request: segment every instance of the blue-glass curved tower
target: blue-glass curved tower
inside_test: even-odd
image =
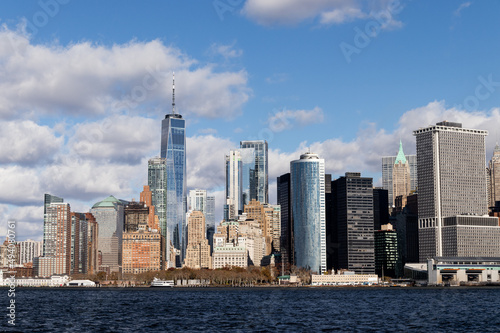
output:
[[[324,160],[319,158],[317,154],[307,153],[300,156],[299,160],[292,161],[290,164],[290,186],[293,228],[293,240],[295,265],[299,267],[308,268],[320,274],[326,271],[326,251],[325,178]]]

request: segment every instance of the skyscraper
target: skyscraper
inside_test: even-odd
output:
[[[70,206],[68,203],[63,203],[61,198],[45,195],[44,234],[44,257],[43,261],[44,271],[50,271],[49,275],[54,274],[70,274],[71,252],[71,229]],[[55,198],[54,202],[47,203],[48,196],[50,201]]]
[[[374,274],[375,270],[374,263],[374,250],[373,183],[372,178],[362,177],[360,173],[352,172],[348,172],[343,176],[332,182],[334,222],[337,229],[338,253],[338,267],[335,269],[348,269],[354,271],[359,274]]]
[[[226,221],[236,219],[239,213],[243,208],[241,204],[241,188],[242,184],[241,171],[241,155],[239,150],[231,150],[228,155],[225,156],[226,170],[226,185],[225,189],[226,199],[226,203],[224,207],[224,218]]]
[[[402,197],[402,206],[406,206],[406,197],[410,194],[411,188],[411,177],[410,166],[404,154],[401,140],[398,154],[395,161],[393,168],[392,177],[392,183],[393,189],[392,194],[395,201],[398,195]],[[395,202],[391,203],[395,206]]]
[[[211,269],[212,267],[212,260],[210,254],[210,246],[206,237],[206,227],[204,215],[202,211],[195,210],[187,213],[188,217],[188,237],[187,239],[188,243],[186,253],[186,257],[184,262],[184,266],[196,269],[206,268]]]
[[[62,198],[48,194],[44,194],[44,234],[43,251],[43,255],[51,253],[53,253],[53,249],[49,249],[46,247],[52,247],[53,245],[52,241],[46,242],[45,239],[51,239],[52,231],[53,230],[49,230],[54,226],[50,223],[48,223],[47,218],[48,218],[47,213],[47,209],[50,204],[55,203],[62,203],[64,202],[63,198]]]
[[[98,224],[98,250],[101,254],[102,261],[100,266],[97,270],[101,271],[114,272],[119,272],[122,264],[122,240],[124,224],[124,204],[127,202],[116,199],[113,195],[93,205],[91,212]]]
[[[281,246],[282,262],[286,265],[290,265],[294,263],[293,256],[293,225],[291,222],[291,205],[290,182],[290,173],[283,174],[277,178],[277,202],[281,209],[281,238],[280,242]]]
[[[87,274],[88,268],[87,269],[88,259],[87,257],[88,253],[88,223],[85,214],[81,213],[72,212],[70,213],[71,223],[71,253],[70,274]]]
[[[318,154],[308,153],[300,155],[300,159],[290,162],[290,186],[293,226],[294,249],[295,265],[299,267],[308,268],[321,274],[326,271],[326,241],[325,210],[325,167],[324,160],[319,158]]]
[[[166,159],[157,157],[149,160],[148,163],[148,185],[152,195],[152,204],[155,208],[154,210],[156,215],[158,216],[160,231],[165,240],[165,247],[166,255],[162,258],[168,258],[168,254],[170,253],[170,244],[172,241],[170,236],[172,232],[167,226],[167,216],[166,212],[167,202],[167,188]],[[175,267],[175,263],[169,263],[169,267]]]
[[[248,201],[249,203],[253,198],[261,203],[269,203],[268,192],[268,143],[264,140],[257,140],[253,141],[241,141],[240,146],[242,153],[244,149],[253,148],[254,160],[254,168],[252,171],[251,167],[245,168],[243,175],[242,174],[243,179],[249,178],[248,185],[243,186],[246,192],[247,186],[250,194]],[[251,156],[251,151],[248,151],[241,154],[246,162]],[[247,184],[245,179],[242,184]]]
[[[495,202],[500,200],[500,145],[496,144],[492,158],[489,163],[487,170],[488,178],[488,196],[489,200],[488,202],[488,206],[491,207],[495,206]]]
[[[200,189],[196,189],[194,190],[190,190],[187,199],[187,207],[188,211],[200,211],[204,214],[206,226],[215,226],[215,217],[214,213],[215,203],[215,197],[207,195],[207,191]]]
[[[168,235],[172,241],[174,247],[181,251],[181,261],[185,253],[185,217],[186,209],[185,205],[186,191],[186,130],[185,121],[180,114],[176,113],[175,106],[175,81],[173,87],[172,109],[172,113],[166,115],[162,122],[161,143],[161,158],[165,158],[166,170],[166,196],[167,200],[166,207],[166,220],[168,231]]]
[[[410,171],[410,192],[417,190],[417,159],[416,155],[404,155],[402,147],[401,141],[397,156],[390,156],[382,157],[382,187],[388,191],[388,197],[389,209],[391,210],[393,206],[395,201],[395,197],[393,193],[393,169],[396,163],[396,160],[399,155],[399,160],[403,160],[403,155],[406,160],[408,164]]]
[[[416,136],[419,187],[418,192],[419,243],[420,261],[424,262],[429,258],[443,255],[442,227],[444,218],[460,215],[483,215],[487,213],[487,196],[485,170],[485,138],[488,132],[484,130],[462,128],[462,124],[444,121],[434,125],[416,130],[412,133]]]

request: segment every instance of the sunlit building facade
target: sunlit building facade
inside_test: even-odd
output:
[[[301,155],[299,160],[291,161],[290,166],[291,182],[290,186],[293,224],[294,249],[295,265],[299,267],[308,268],[321,274],[326,271],[326,247],[325,204],[325,167],[324,160],[319,158],[318,154],[308,153]]]

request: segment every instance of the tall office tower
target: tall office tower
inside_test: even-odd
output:
[[[226,203],[224,209],[224,220],[228,221],[231,220],[237,219],[237,217],[243,208],[241,205],[241,188],[242,184],[241,171],[241,153],[237,150],[231,150],[228,155],[225,156],[226,170],[226,187],[225,191],[226,197]]]
[[[50,204],[55,203],[62,203],[64,202],[63,198],[62,198],[48,194],[45,194],[44,197],[44,239],[46,238],[46,234],[50,231],[46,230],[46,226],[49,227],[53,226],[51,224],[47,224],[46,221],[47,208]],[[44,243],[43,248],[43,252],[45,255],[45,240]]]
[[[93,206],[90,212],[95,218],[99,226],[98,245],[98,250],[101,256],[101,265],[98,269],[99,271],[116,272],[120,272],[120,268],[122,264],[122,241],[124,221],[124,206],[127,202],[117,199],[113,196],[109,196],[109,197],[93,205]]]
[[[29,239],[25,241],[21,241],[17,243],[19,254],[19,259],[18,264],[22,265],[33,262],[33,258],[37,257],[42,255],[43,249],[43,241],[36,241]]]
[[[327,270],[331,270],[338,266],[338,247],[337,230],[334,219],[334,203],[333,201],[334,197],[332,191],[332,174],[325,174],[325,196],[326,236],[326,240]]]
[[[205,217],[205,222],[207,226],[215,226],[215,211],[214,213],[215,205],[215,196],[208,196],[206,190],[197,189],[193,190],[190,190],[187,199],[187,207],[188,211],[202,211]]]
[[[170,253],[170,243],[172,242],[171,237],[172,231],[167,226],[167,216],[166,212],[167,202],[167,193],[166,186],[167,182],[166,165],[166,159],[162,158],[153,158],[148,160],[148,185],[152,195],[152,204],[155,208],[154,211],[158,218],[160,231],[166,242],[166,253]],[[171,263],[170,267],[175,267],[175,263]]]
[[[71,251],[70,274],[87,274],[88,268],[87,270],[88,258],[87,259],[88,251],[88,223],[85,214],[81,213],[72,212],[70,213],[71,223]]]
[[[292,265],[294,261],[293,252],[293,226],[291,218],[292,216],[291,211],[290,178],[290,172],[277,177],[277,203],[281,208],[281,240],[280,238],[282,261],[285,267]]]
[[[250,196],[247,201],[249,202],[254,199],[262,203],[269,203],[268,192],[268,143],[264,140],[257,140],[253,141],[240,141],[240,148],[243,149],[253,148],[255,160],[255,167],[253,171],[248,174],[249,175],[244,174],[243,177],[250,177],[249,185],[250,187]],[[255,188],[255,194],[252,189],[253,185]],[[255,174],[252,180],[252,172]],[[251,183],[254,182],[254,185]]]
[[[399,262],[398,253],[398,249],[397,234],[392,225],[389,223],[381,226],[381,230],[376,230],[374,234],[375,254],[375,272],[380,276],[385,276],[396,277],[401,276],[401,270],[398,266]]]
[[[262,235],[265,239],[265,255],[269,255],[274,252],[275,253],[280,251],[280,243],[279,236],[281,232],[280,227],[281,213],[279,205],[262,204],[256,200],[252,199],[250,203],[244,206],[244,213],[246,213],[246,218],[249,219],[255,220],[262,231]]]
[[[124,232],[132,232],[137,231],[140,224],[149,226],[149,207],[143,202],[138,202],[132,201],[124,206]]]
[[[405,155],[404,156],[401,141],[399,151],[397,156],[390,156],[382,157],[382,187],[388,191],[388,196],[389,210],[392,210],[396,197],[393,193],[393,169],[396,163],[396,160],[402,154],[406,160],[409,166],[410,170],[410,192],[417,190],[417,183],[418,179],[417,174],[417,159],[416,155]]]
[[[398,246],[400,262],[402,267],[407,263],[415,263],[419,262],[418,221],[418,194],[412,194],[407,197],[406,206],[398,213],[393,217],[392,217],[398,237]]]
[[[241,175],[241,207],[247,204],[253,199],[257,200],[257,182],[256,163],[256,159],[255,148],[240,148],[239,151],[241,159],[241,167],[240,171]]]
[[[343,176],[332,182],[332,190],[334,198],[334,222],[337,228],[338,250],[338,267],[335,269],[346,269],[354,271],[359,274],[374,274],[375,270],[374,263],[374,232],[373,228],[374,224],[373,213],[373,182],[372,178],[362,177],[360,173],[352,172],[348,172]]]
[[[424,262],[429,258],[443,255],[443,240],[442,236],[443,218],[459,215],[483,215],[487,213],[487,196],[485,170],[485,138],[488,132],[483,130],[461,128],[463,124],[444,121],[432,126],[418,129],[413,132],[416,138],[419,183],[418,196],[419,240],[420,261]]]
[[[324,160],[320,159],[318,155],[310,152],[300,155],[300,159],[290,162],[290,186],[294,240],[294,249],[295,265],[299,267],[308,268],[320,274],[326,271],[326,251],[325,198],[325,167]]]
[[[402,146],[402,142],[400,140],[400,148],[393,167],[392,180],[393,189],[392,193],[394,201],[398,196],[402,196],[402,206],[406,205],[406,198],[410,193],[411,189],[410,168],[408,161],[405,156],[403,150]],[[392,203],[395,204],[395,202]]]
[[[166,183],[166,218],[168,230],[168,234],[175,248],[180,250],[181,262],[184,257],[186,244],[185,241],[185,214],[187,210],[185,206],[186,198],[186,130],[185,121],[180,114],[176,113],[175,106],[175,81],[173,85],[172,113],[166,115],[162,122],[161,143],[161,158],[165,158],[167,182]]]
[[[56,274],[70,274],[71,252],[71,227],[70,206],[68,203],[58,202],[46,204],[44,218],[44,256],[45,258],[42,266],[46,266],[42,270],[46,272],[51,271],[49,275]]]
[[[96,220],[94,216],[90,213],[85,213],[85,216],[88,223],[87,248],[87,261],[88,259],[87,268],[87,274],[96,274],[98,270],[99,259],[98,248],[98,225]]]
[[[207,194],[206,209],[205,216],[207,227],[208,228],[215,228],[215,196],[208,196]]]
[[[500,200],[500,145],[496,144],[492,158],[489,163],[487,170],[488,180],[488,196],[489,200],[488,202],[488,206],[491,207],[495,206],[495,202]]]
[[[374,188],[373,191],[374,215],[374,230],[380,230],[381,225],[389,223],[389,213],[387,209],[388,205],[388,190],[381,188]]]
[[[206,237],[206,230],[205,217],[202,211],[195,210],[187,213],[188,217],[188,243],[186,251],[186,257],[184,262],[184,266],[196,269],[206,268],[211,269],[212,267],[212,259],[210,253],[210,246]]]

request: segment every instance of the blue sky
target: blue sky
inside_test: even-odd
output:
[[[409,1],[303,0],[119,1],[42,0],[38,1],[1,1],[0,6],[0,127],[0,219],[18,219],[22,238],[41,239],[43,223],[43,192],[61,196],[76,210],[87,211],[91,205],[111,194],[124,199],[137,198],[147,176],[147,159],[158,154],[160,145],[160,121],[171,108],[171,72],[176,71],[176,99],[178,110],[188,121],[188,188],[206,188],[217,196],[216,209],[220,218],[222,210],[225,153],[246,139],[268,139],[270,151],[270,201],[276,201],[275,178],[289,169],[289,163],[309,147],[325,159],[327,171],[337,177],[348,171],[359,171],[380,183],[380,156],[396,154],[400,138],[406,153],[415,153],[415,142],[411,131],[445,119],[464,123],[464,127],[488,129],[487,159],[500,135],[500,68],[498,64],[500,41],[499,3],[495,1]],[[7,229],[1,226],[0,235]]]

